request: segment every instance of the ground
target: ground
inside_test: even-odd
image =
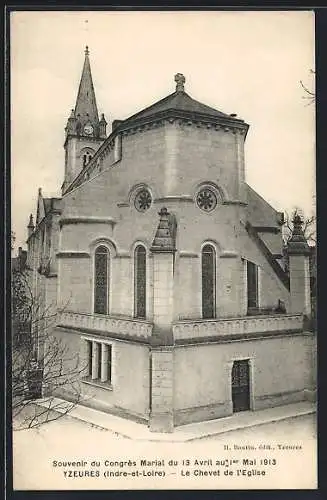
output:
[[[241,488],[252,489],[289,488],[300,489],[316,487],[316,426],[315,415],[307,415],[264,425],[230,432],[188,443],[177,443],[134,441],[66,416],[35,429],[17,431],[13,432],[14,489],[159,489],[237,489]],[[150,465],[142,463],[142,459],[157,461]],[[66,463],[85,460],[85,465]]]

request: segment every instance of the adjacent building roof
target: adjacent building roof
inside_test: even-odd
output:
[[[61,208],[61,198],[57,197],[45,198],[43,197],[41,188],[39,188],[38,193],[37,208],[35,226],[34,225],[32,213],[29,219],[29,223],[27,227],[32,230],[32,234],[33,233],[38,230],[38,226],[47,215],[51,213],[56,213],[60,212]]]
[[[22,247],[18,247],[18,254],[15,258],[14,256],[11,260],[11,263],[12,271],[22,271],[24,270],[26,266],[27,256],[27,252],[26,250],[22,250]]]

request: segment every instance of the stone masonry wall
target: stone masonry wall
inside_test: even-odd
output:
[[[111,277],[112,281],[111,314],[133,315],[133,252],[136,242],[142,242],[148,250],[151,246],[158,222],[158,211],[163,206],[176,215],[177,224],[177,249],[174,273],[174,319],[201,317],[201,258],[201,246],[206,242],[212,242],[216,248],[217,258],[217,315],[236,316],[244,313],[244,284],[241,257],[253,261],[262,268],[264,278],[261,292],[263,305],[275,305],[280,297],[288,305],[290,295],[280,282],[259,250],[249,237],[244,228],[245,208],[225,201],[239,199],[238,184],[242,178],[237,172],[242,160],[233,133],[189,126],[181,127],[175,124],[166,124],[158,128],[122,136],[122,160],[109,167],[103,159],[103,171],[99,174],[63,197],[63,217],[97,217],[113,219],[113,223],[91,223],[62,226],[60,252],[75,251],[92,253],[90,248],[99,237],[110,241],[121,261],[112,258]],[[92,312],[92,293],[93,267],[91,254],[90,260],[75,258],[60,261],[60,293],[65,300],[70,299],[73,310]],[[209,213],[201,211],[194,202],[197,188],[203,182],[215,182],[223,195],[219,198],[217,208]],[[143,214],[134,208],[133,193],[140,184],[148,185],[153,197],[152,207]],[[148,310],[150,315],[153,299],[150,281],[148,287]],[[237,254],[232,258],[221,258],[227,253]],[[168,198],[162,199],[163,196],[178,196],[174,199]],[[152,267],[149,263],[149,276]],[[183,258],[179,252],[185,253]]]
[[[231,397],[231,390],[229,376],[233,360],[242,359],[251,359],[253,371],[251,385],[253,409],[257,409],[297,401],[304,399],[306,389],[311,389],[314,383],[312,379],[312,373],[315,369],[312,358],[312,352],[314,345],[314,339],[310,334],[269,339],[232,343],[189,346],[176,348],[174,355],[174,402],[177,415],[184,415],[184,420],[187,421],[188,409],[195,416],[197,407],[202,420],[213,411],[216,416],[226,416],[230,410],[229,401]]]
[[[113,408],[124,410],[132,415],[147,419],[149,415],[149,400],[150,396],[149,387],[149,347],[115,340],[106,337],[105,340],[109,341],[112,345],[112,387],[100,387],[99,385],[86,383],[81,378],[80,386],[83,397],[83,403],[91,407],[109,411]],[[100,341],[100,337],[90,335],[89,333],[79,333],[61,328],[57,328],[53,331],[57,338],[61,340],[68,349],[68,353],[66,357],[66,370],[71,369],[75,362],[76,356],[79,356],[80,364],[80,369],[85,368],[87,364],[87,358],[85,349],[86,345],[84,339],[88,339]],[[62,396],[67,397],[70,389],[67,384],[60,392]],[[80,377],[76,376],[76,381]]]

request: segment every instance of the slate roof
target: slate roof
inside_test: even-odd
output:
[[[97,124],[99,120],[95,94],[92,78],[89,56],[88,47],[86,47],[85,54],[85,59],[76,102],[74,116],[77,118],[80,114],[79,119],[82,125],[82,126],[89,121],[94,124]]]
[[[145,119],[158,114],[161,114],[169,110],[172,110],[185,112],[190,115],[200,115],[215,118],[224,118],[229,120],[242,121],[244,120],[236,119],[230,115],[224,113],[204,104],[194,99],[184,91],[175,91],[175,92],[158,101],[152,105],[131,116],[123,121],[124,124]]]
[[[44,207],[45,215],[46,215],[53,209],[60,209],[60,204],[61,198],[51,197],[53,198],[43,198]]]
[[[35,227],[35,231],[39,225],[46,216],[53,211],[60,211],[61,207],[61,198],[57,197],[48,198],[44,198],[42,195],[41,188],[39,188],[38,200],[36,218]]]
[[[43,198],[43,199],[45,214],[49,213],[51,209],[51,200],[52,202],[51,198]]]
[[[249,185],[245,184],[247,192],[247,199],[248,203],[247,212],[247,216],[249,220],[253,226],[263,226],[280,228],[280,225],[278,223],[278,216],[279,212],[276,210]]]

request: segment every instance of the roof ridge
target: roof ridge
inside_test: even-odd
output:
[[[193,98],[187,94],[190,99],[203,107],[204,107],[213,111],[216,113],[218,113],[227,117],[230,117],[230,115],[221,111],[218,110]]]
[[[149,117],[161,112],[171,110],[183,111],[195,114],[209,115],[211,117],[218,117],[222,118],[235,119],[234,115],[232,116],[220,111],[197,100],[184,91],[176,91],[134,114],[122,121],[127,124],[131,122],[136,121],[141,118]],[[239,118],[238,118],[235,120],[245,122]],[[164,107],[166,103],[168,107]]]
[[[171,97],[176,94],[178,93],[176,91],[166,96],[152,104],[142,109],[134,114],[123,120],[125,122],[129,121],[138,117],[138,115],[142,114],[147,111],[151,110],[151,108],[163,103]]]

